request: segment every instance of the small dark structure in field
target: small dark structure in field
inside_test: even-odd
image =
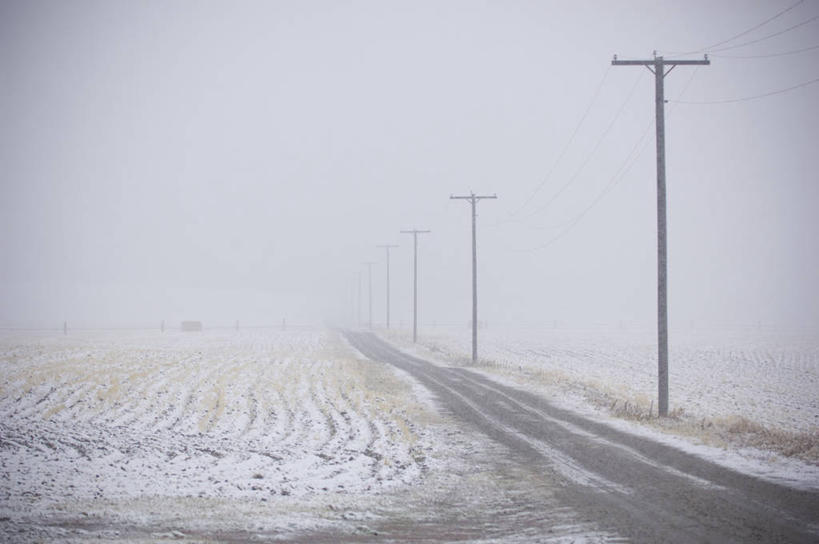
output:
[[[181,330],[184,332],[195,332],[202,331],[203,326],[201,321],[183,321],[181,324]]]

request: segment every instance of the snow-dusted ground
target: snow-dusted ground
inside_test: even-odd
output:
[[[4,333],[0,338],[0,520],[31,528],[29,521],[44,517],[74,519],[77,515],[124,520],[130,523],[158,523],[158,527],[216,524],[220,527],[293,529],[312,528],[340,517],[351,497],[374,496],[420,482],[428,472],[447,466],[435,451],[437,417],[426,398],[421,398],[390,367],[361,359],[334,332],[226,332],[184,333],[153,333],[93,332],[68,335]]]
[[[459,539],[514,541],[542,538],[546,526],[552,541],[603,542],[613,536],[556,502],[548,476],[514,463],[504,449],[442,414],[429,393],[395,367],[366,360],[335,333],[327,331],[207,331],[203,333],[116,332],[0,333],[0,533],[10,541],[108,539],[143,541],[183,538],[197,540],[269,540],[319,534],[362,538],[373,525],[406,537],[421,529],[432,540],[453,538],[450,529],[474,531],[457,534]],[[815,433],[817,414],[817,344],[806,337],[748,336],[676,339],[672,347],[671,405],[702,417],[741,415],[779,427]],[[475,368],[505,382],[550,395],[572,409],[600,418],[600,406],[589,409],[584,392],[599,390],[647,407],[655,393],[656,368],[652,336],[616,332],[529,331],[503,334],[487,329],[480,337],[485,365]],[[424,335],[419,355],[448,364],[463,364],[469,351],[469,333]],[[784,468],[799,479],[819,482],[815,471],[808,474],[798,464]],[[388,335],[410,349],[405,332]],[[726,461],[741,468],[744,459]],[[510,519],[510,507],[521,511]]]
[[[670,411],[680,410],[698,418],[743,417],[769,427],[791,431],[812,432],[819,428],[819,335],[750,331],[713,331],[677,334],[671,337],[669,372]],[[541,379],[545,382],[583,385],[648,409],[657,395],[657,369],[656,338],[653,332],[598,329],[570,330],[549,328],[501,331],[489,328],[479,332],[480,357],[486,367],[529,374],[530,379]],[[471,356],[471,331],[465,329],[446,331],[424,331],[419,343],[431,354],[447,361],[464,361]],[[407,346],[407,332],[393,332],[387,336]]]

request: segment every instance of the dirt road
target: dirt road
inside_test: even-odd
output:
[[[578,513],[608,535],[616,535],[632,542],[819,542],[819,494],[784,487],[741,474],[656,442],[628,434],[553,406],[541,397],[505,386],[465,369],[441,367],[403,353],[369,333],[347,332],[346,336],[352,345],[368,358],[393,365],[411,375],[435,395],[441,406],[469,426],[483,433],[512,452],[512,460],[531,471],[545,473],[557,484],[549,491],[560,504]],[[529,513],[525,504],[514,505],[517,517],[528,520],[529,529],[543,530],[545,526],[537,524],[539,504],[534,503]],[[511,538],[518,529],[514,521],[505,524],[499,511],[493,527],[508,531]],[[402,528],[385,526],[379,529],[386,535],[399,535]],[[446,535],[439,526],[436,530],[442,537]],[[495,532],[493,536],[502,539],[504,535]]]

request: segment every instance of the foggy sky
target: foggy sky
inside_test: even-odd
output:
[[[384,254],[376,244],[401,244],[391,252],[392,322],[410,323],[412,238],[401,229],[431,229],[420,239],[422,321],[466,324],[471,316],[469,205],[449,199],[450,194],[498,194],[498,200],[478,204],[480,314],[489,324],[616,323],[652,324],[656,314],[656,216],[653,76],[642,67],[610,67],[613,54],[626,59],[700,50],[749,29],[794,2],[680,1],[141,2],[5,1],[0,4],[0,252],[0,326],[144,325],[198,318],[209,324],[307,322],[355,320],[359,274],[363,279],[363,314],[367,312],[365,261],[373,261],[374,320],[384,322]],[[819,330],[819,220],[814,210],[819,202],[819,83],[754,101],[704,105],[673,103],[741,98],[781,89],[819,77],[819,49],[773,57],[762,56],[819,45],[819,20],[765,41],[713,54],[710,67],[679,67],[666,77],[670,326],[761,325]],[[819,3],[810,0],[728,46],[766,36],[819,14]],[[648,128],[639,156],[621,180],[615,176]],[[567,143],[590,103],[587,116],[568,148]]]

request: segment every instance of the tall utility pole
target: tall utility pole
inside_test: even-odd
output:
[[[666,179],[665,156],[664,95],[664,79],[677,65],[711,65],[706,55],[703,60],[668,60],[661,56],[656,56],[656,51],[654,58],[649,60],[618,60],[616,54],[611,65],[620,66],[644,66],[655,75],[655,92],[657,187],[658,302],[658,414],[662,417],[668,416],[668,336],[667,291],[667,250],[666,227]]]
[[[478,324],[477,301],[477,255],[476,232],[476,205],[479,200],[486,199],[496,199],[497,195],[485,196],[478,196],[472,193],[468,196],[450,196],[450,199],[462,199],[471,201],[472,225],[472,289],[473,293],[472,326],[472,358],[473,362],[477,362],[477,328]]]
[[[402,230],[401,233],[412,234],[414,242],[413,273],[413,343],[417,342],[417,301],[418,303],[417,289],[418,281],[417,283],[418,267],[417,263],[418,251],[418,234],[430,233],[432,231],[426,230],[420,230],[414,229],[412,230]]]
[[[389,267],[390,259],[390,249],[398,247],[397,245],[384,244],[386,245],[379,245],[376,247],[384,248],[386,253],[386,328],[389,329],[390,327],[390,265]]]
[[[368,269],[368,327],[371,331],[373,327],[372,316],[372,265],[376,263],[369,261],[362,264],[367,265]]]

